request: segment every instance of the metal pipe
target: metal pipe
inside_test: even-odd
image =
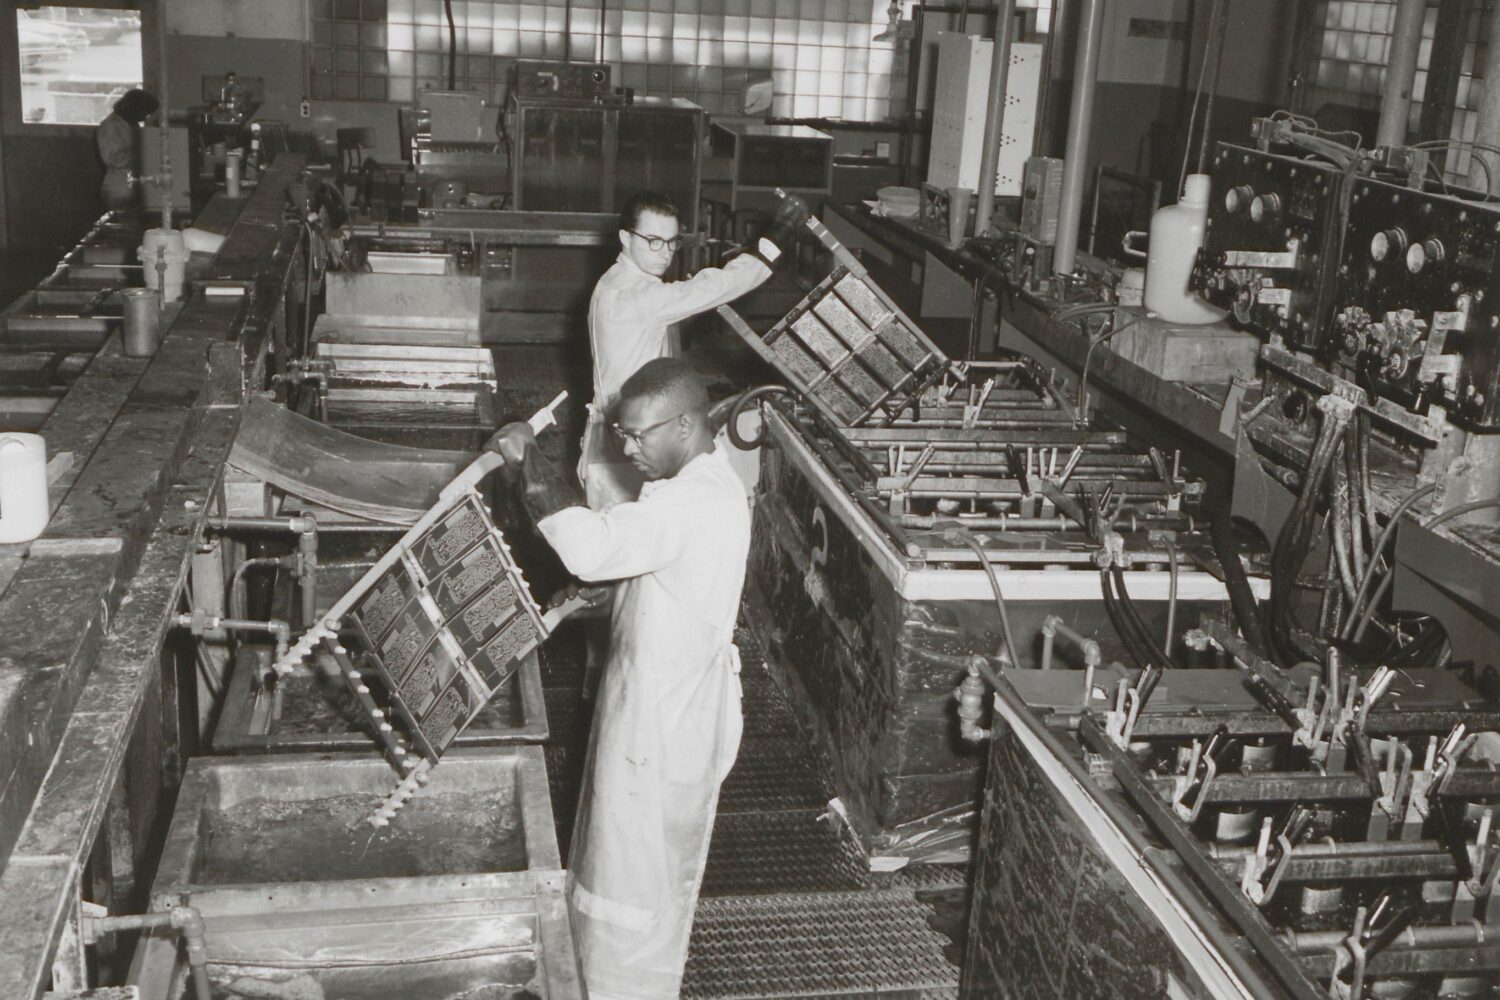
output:
[[[172,228],[172,215],[170,145],[168,129],[170,96],[168,84],[167,22],[168,16],[166,4],[158,4],[156,9],[157,17],[159,51],[158,84],[161,89],[158,120],[160,132],[159,141],[159,168],[157,180],[162,193],[161,216],[161,229],[169,232]],[[164,289],[166,285],[160,284],[158,289]]]
[[[1053,273],[1057,275],[1071,274],[1075,265],[1091,126],[1105,0],[1079,0],[1080,18],[1064,165],[1058,226],[1058,238],[1054,253]]]
[[[197,611],[177,614],[172,622],[177,626],[189,628],[196,636],[208,631],[227,630],[266,632],[274,636],[276,647],[275,659],[280,660],[285,656],[290,646],[291,627],[288,622],[277,619],[263,621],[222,617]]]
[[[1044,644],[1041,669],[1050,669],[1050,663],[1055,643],[1055,638],[1060,635],[1083,651],[1085,667],[1090,669],[1098,667],[1102,662],[1102,653],[1098,642],[1092,638],[1082,634],[1065,624],[1059,616],[1049,615],[1044,619],[1041,629],[1044,640]]]
[[[311,515],[264,516],[212,515],[205,519],[205,530],[226,534],[257,531],[297,533],[309,530],[304,524],[313,520]],[[336,533],[345,534],[372,533],[405,533],[411,527],[379,523],[315,523],[315,531],[324,534]]]
[[[1392,34],[1376,140],[1377,145],[1405,145],[1408,130],[1409,112],[1428,0],[1399,0]],[[1491,63],[1500,62],[1500,55],[1492,48],[1487,60]],[[1492,37],[1500,30],[1492,27]]]
[[[196,908],[186,905],[176,905],[167,910],[141,914],[83,918],[81,931],[85,940],[92,943],[102,936],[119,932],[171,927],[180,931],[186,950],[197,1000],[213,1000],[207,972],[208,956],[205,937],[205,925],[202,915]]]
[[[982,235],[988,230],[993,210],[1004,118],[1005,99],[1012,44],[1012,25],[1015,9],[1015,0],[999,0],[993,38],[989,93],[982,144],[974,229],[974,236]],[[982,313],[982,300],[976,288],[976,298]]]

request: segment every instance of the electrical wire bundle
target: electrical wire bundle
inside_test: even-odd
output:
[[[1309,458],[1301,489],[1272,549],[1270,566],[1271,594],[1265,622],[1266,644],[1274,659],[1289,667],[1307,660],[1321,662],[1329,643],[1325,637],[1308,632],[1297,620],[1296,606],[1302,568],[1310,553],[1331,475],[1342,463],[1340,454],[1354,409],[1353,402],[1330,394],[1318,400],[1323,421]],[[1334,496],[1348,485],[1341,480],[1333,491]],[[1333,526],[1339,519],[1331,515],[1326,522]],[[1331,605],[1325,599],[1323,618]],[[1341,546],[1334,544],[1329,547],[1336,551]]]

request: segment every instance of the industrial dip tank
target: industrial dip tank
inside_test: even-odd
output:
[[[851,823],[868,852],[882,861],[965,859],[976,821],[982,756],[958,738],[952,696],[971,654],[995,654],[1003,645],[996,593],[1003,597],[1019,667],[1036,667],[1041,627],[1048,615],[1099,643],[1099,663],[1124,656],[1110,621],[1119,585],[1153,634],[1164,635],[1171,606],[1180,630],[1227,600],[1198,510],[1204,484],[1182,471],[1176,457],[1143,446],[1119,430],[1081,417],[1039,366],[1023,357],[992,364],[954,365],[874,283],[858,261],[816,221],[808,224],[834,255],[835,270],[763,335],[726,307],[720,311],[743,340],[787,378],[796,397],[768,405],[747,599],[769,663],[795,694],[793,701],[832,765],[837,810]],[[1106,540],[1120,569],[1106,601],[1099,538]]]
[[[188,767],[152,891],[153,909],[189,904],[203,915],[209,975],[216,997],[345,1000],[416,997],[500,1000],[524,990],[544,999],[583,997],[563,894],[564,884],[540,747],[464,748],[451,752],[395,823],[377,830],[363,822],[371,804],[388,790],[391,775],[387,763],[372,755],[304,755],[257,759],[197,758]],[[129,979],[151,1000],[187,996],[185,960],[174,935],[164,932],[144,936]]]

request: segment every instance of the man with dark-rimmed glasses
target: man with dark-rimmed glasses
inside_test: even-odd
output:
[[[594,395],[584,436],[579,471],[589,505],[598,510],[637,496],[643,481],[637,469],[625,457],[618,437],[609,431],[609,416],[624,381],[649,360],[671,355],[670,326],[731,301],[759,286],[771,276],[773,266],[807,217],[807,206],[798,199],[785,199],[768,234],[720,268],[705,268],[683,281],[662,281],[682,243],[677,207],[666,195],[643,190],[630,198],[620,215],[621,255],[595,286],[590,305],[589,326]]]

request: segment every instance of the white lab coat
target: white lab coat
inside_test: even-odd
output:
[[[669,326],[736,299],[763,283],[773,273],[763,259],[751,254],[740,255],[721,268],[705,268],[687,280],[668,283],[644,271],[623,253],[594,287],[589,310],[590,344],[593,358],[594,396],[583,438],[578,474],[591,508],[600,509],[637,496],[643,483],[639,474],[624,456],[620,442],[609,432],[606,416],[616,401],[623,383],[649,360],[670,355]],[[773,261],[778,252],[774,245],[762,239],[760,252]]]
[[[118,114],[113,112],[97,126],[95,136],[97,149],[106,171],[101,187],[101,197],[108,210],[128,209],[134,205],[134,191],[129,177],[135,163],[135,127]]]
[[[673,478],[644,484],[640,498],[601,512],[574,506],[540,521],[538,526],[570,571],[585,580],[620,580],[614,595],[610,655],[598,702],[570,858],[572,884],[569,903],[591,1000],[667,1000],[678,995],[721,782],[734,764],[742,728],[739,659],[732,640],[749,548],[750,516],[743,487],[721,449],[694,458]]]

